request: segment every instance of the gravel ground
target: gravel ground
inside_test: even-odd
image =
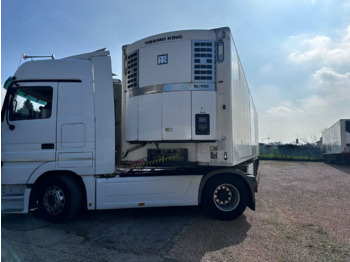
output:
[[[349,205],[350,167],[329,166],[323,163],[307,162],[290,162],[262,161],[259,170],[260,179],[259,190],[257,197],[257,211],[246,210],[243,216],[237,220],[229,222],[213,221],[209,224],[206,218],[196,220],[191,226],[173,246],[168,255],[181,261],[350,261],[350,209]]]
[[[64,224],[51,224],[39,218],[35,214],[21,215],[2,215],[1,234],[2,261],[160,261],[168,262],[183,261],[350,261],[350,208],[348,202],[350,198],[350,167],[332,166],[323,163],[262,161],[259,170],[260,182],[257,197],[257,208],[255,212],[247,209],[243,215],[234,221],[220,221],[211,218],[198,207],[161,208],[118,210],[87,212],[74,221]]]

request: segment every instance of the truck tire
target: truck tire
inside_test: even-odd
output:
[[[82,196],[81,191],[78,184],[71,178],[66,176],[54,176],[45,182],[41,188],[39,195],[39,208],[40,212],[48,221],[56,223],[65,222],[72,219],[77,215],[81,208],[82,202]]]
[[[212,178],[208,180],[204,188],[202,196],[202,203],[204,207],[210,214],[216,218],[224,220],[230,220],[234,219],[238,217],[243,213],[246,208],[248,201],[248,197],[247,193],[246,188],[242,181],[236,178],[231,175],[220,175]]]

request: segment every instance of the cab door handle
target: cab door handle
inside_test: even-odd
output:
[[[48,149],[54,149],[54,144],[52,143],[48,143],[46,144],[42,144],[41,147],[43,150]]]

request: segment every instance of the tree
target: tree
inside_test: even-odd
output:
[[[29,115],[34,111],[34,107],[32,103],[29,99],[26,99],[24,103],[23,104],[22,108],[18,109],[17,109],[16,113],[24,114],[25,115]]]

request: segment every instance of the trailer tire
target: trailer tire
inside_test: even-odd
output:
[[[39,210],[45,219],[51,222],[55,223],[59,223],[68,221],[72,219],[77,215],[81,208],[82,202],[82,194],[79,186],[75,180],[67,176],[54,176],[44,182],[39,191],[39,198],[38,202],[39,206]]]
[[[236,178],[231,175],[220,175],[212,178],[208,180],[204,188],[202,196],[202,203],[204,207],[210,214],[216,218],[224,220],[232,220],[238,217],[243,213],[246,208],[248,201],[248,197],[246,187],[241,180]]]

